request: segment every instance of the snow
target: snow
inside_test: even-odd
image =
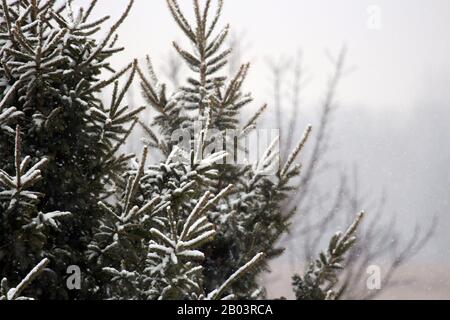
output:
[[[21,299],[20,297],[19,296],[24,289],[40,274],[49,263],[49,259],[43,259],[42,261],[35,266],[21,282],[16,288],[12,288],[8,291],[6,299],[8,300],[12,300]],[[21,298],[24,299],[26,299],[26,298]]]

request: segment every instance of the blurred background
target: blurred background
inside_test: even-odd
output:
[[[228,72],[233,74],[241,62],[252,62],[246,87],[255,97],[254,108],[243,115],[243,121],[265,102],[270,105],[261,126],[281,129],[282,157],[287,156],[309,122],[314,126],[314,135],[302,160],[303,172],[298,191],[285,205],[287,210],[297,210],[291,233],[279,244],[287,248],[283,256],[272,262],[271,271],[260,280],[268,287],[268,298],[293,297],[290,282],[293,273],[302,271],[305,262],[317,255],[334,232],[345,227],[358,211],[365,210],[368,215],[357,246],[349,259],[347,271],[342,275],[343,298],[450,299],[450,89],[450,2],[446,0],[421,1],[417,0],[255,0],[237,1],[227,0],[221,23],[231,23],[232,33],[229,44],[235,48]],[[114,61],[115,67],[123,66],[134,58],[142,59],[149,53],[161,78],[175,87],[188,71],[176,58],[171,42],[183,38],[172,19],[164,0],[136,0],[133,10],[121,29],[119,42],[127,48]],[[96,14],[118,16],[126,5],[126,0],[100,1]],[[379,267],[381,271],[381,289],[369,290],[366,284],[369,266]],[[142,103],[137,85],[128,98],[133,105]],[[142,133],[136,130],[130,149],[137,148]],[[181,0],[180,4],[190,10],[191,1]],[[150,109],[143,120],[149,122],[153,113]]]

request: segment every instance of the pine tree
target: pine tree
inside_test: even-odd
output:
[[[0,249],[11,244],[14,250],[0,250],[0,272],[12,283],[20,283],[16,289],[9,289],[6,281],[2,281],[1,299],[19,299],[23,291],[32,298],[171,299],[257,299],[265,296],[257,276],[267,269],[267,260],[282,253],[276,242],[288,229],[291,213],[282,211],[281,203],[294,188],[290,180],[300,173],[300,165],[294,164],[304,148],[313,128],[308,127],[293,152],[281,167],[277,160],[279,151],[276,138],[257,162],[238,165],[228,159],[234,150],[234,138],[243,141],[255,128],[264,106],[242,127],[239,122],[239,112],[253,100],[241,90],[250,66],[244,64],[230,80],[219,74],[232,50],[222,48],[229,30],[228,26],[215,33],[224,2],[219,0],[211,19],[212,1],[207,0],[202,9],[198,0],[194,0],[195,26],[189,23],[175,0],[166,0],[176,22],[195,48],[191,52],[174,43],[175,49],[193,71],[186,84],[169,97],[165,85],[159,82],[148,58],[148,77],[135,61],[116,73],[108,61],[118,51],[116,31],[132,8],[133,0],[102,40],[95,39],[108,17],[89,21],[97,0],[74,13],[71,0],[59,8],[54,0],[1,0],[0,39],[0,219]],[[141,123],[148,135],[141,160],[120,151],[137,122],[141,108],[131,110],[122,102],[137,72],[144,96],[158,114],[151,126]],[[332,273],[351,244],[358,221],[345,235],[333,237],[328,256],[324,255],[325,268],[317,262],[303,279],[298,278],[295,285],[305,292],[300,297],[309,297],[327,281],[332,282]],[[82,289],[73,293],[65,287],[64,276],[69,265],[78,265],[83,271]],[[149,148],[162,152],[163,161],[148,165]],[[173,139],[174,132],[181,129],[190,135],[184,145]],[[113,91],[111,100],[107,105],[98,95],[109,85]],[[324,273],[317,281],[309,274]],[[40,160],[22,156],[22,152]]]
[[[229,29],[228,25],[216,32],[224,1],[218,0],[215,12],[211,17],[212,1],[206,0],[203,9],[198,0],[193,0],[195,20],[193,24],[189,22],[176,0],[167,0],[168,7],[174,19],[193,49],[187,50],[177,43],[173,44],[176,51],[192,72],[186,83],[169,96],[166,91],[166,85],[159,81],[149,58],[147,58],[148,76],[138,67],[143,96],[158,113],[150,127],[142,124],[149,137],[145,141],[150,146],[160,151],[167,158],[170,151],[179,142],[170,138],[175,129],[181,128],[195,133],[198,121],[211,132],[200,139],[211,145],[217,143],[233,150],[235,137],[243,141],[256,126],[257,121],[266,108],[265,104],[243,127],[239,122],[239,112],[253,101],[251,95],[243,92],[243,84],[249,69],[249,64],[242,65],[234,77],[230,79],[221,75],[221,71],[226,65],[231,49],[223,49]],[[291,181],[300,173],[300,166],[295,163],[302,151],[313,129],[309,126],[295,149],[287,159],[285,164],[277,169],[275,176],[268,176],[264,173],[276,166],[278,153],[276,142],[271,144],[259,162],[242,166],[227,162],[213,165],[219,175],[210,184],[202,186],[204,192],[215,192],[231,184],[234,188],[224,196],[208,216],[210,221],[218,227],[214,240],[202,246],[205,255],[203,284],[207,291],[212,291],[226,281],[241,264],[261,252],[265,253],[265,258],[240,280],[228,286],[228,292],[239,298],[250,299],[265,297],[265,292],[258,282],[258,275],[267,269],[267,261],[283,253],[283,248],[278,247],[278,239],[288,230],[290,218],[294,212],[283,212],[282,203],[295,188]],[[225,130],[231,130],[238,134],[230,137]],[[159,134],[155,133],[151,128],[159,128]],[[195,139],[191,143],[191,147],[195,149]]]
[[[46,170],[41,172],[42,178],[36,181],[37,175],[33,176],[34,193],[26,193],[25,197],[42,195],[38,204],[35,199],[30,199],[38,212],[68,211],[72,213],[58,229],[45,232],[46,243],[39,237],[31,237],[26,229],[5,229],[8,236],[14,230],[19,233],[15,237],[30,238],[29,246],[43,249],[35,258],[42,256],[53,257],[52,267],[55,272],[47,272],[40,291],[43,297],[67,298],[69,294],[65,287],[64,277],[67,266],[77,265],[86,271],[84,290],[75,293],[79,298],[92,296],[97,280],[95,271],[85,263],[84,252],[92,238],[92,231],[101,212],[97,204],[99,199],[107,197],[110,181],[125,168],[131,156],[119,153],[118,150],[136,122],[136,115],[140,110],[129,111],[122,103],[125,94],[133,79],[136,64],[132,63],[119,71],[114,71],[108,60],[122,49],[116,45],[117,39],[116,32],[131,9],[132,0],[117,22],[106,32],[106,36],[99,40],[97,34],[105,29],[104,23],[109,17],[93,20],[91,16],[97,1],[91,1],[90,5],[75,12],[72,7],[72,0],[61,5],[51,0],[22,0],[14,1],[2,0],[0,8],[0,128],[0,167],[5,172],[12,172],[15,164],[18,175],[31,160],[25,160],[24,168],[16,166],[18,160],[10,151],[12,147],[11,130],[17,122],[22,128],[22,152],[45,159]],[[5,271],[4,275],[14,281],[16,276],[7,272],[15,267],[15,261],[3,257],[0,261],[0,270]],[[99,98],[100,91],[110,85],[114,88],[111,104],[106,105]],[[3,224],[8,215],[9,204],[1,204],[0,215]],[[128,72],[129,76],[122,87],[119,83],[119,79]],[[20,268],[24,268],[18,276],[25,276],[24,271],[31,261]],[[9,184],[8,176],[4,175],[3,184]],[[31,212],[22,215],[32,217]],[[105,71],[112,74],[105,77]],[[29,252],[24,257],[35,253]]]

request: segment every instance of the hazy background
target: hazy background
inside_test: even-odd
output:
[[[400,275],[410,274],[415,280],[393,291],[385,293],[384,297],[415,298],[450,298],[450,132],[449,128],[450,116],[450,0],[394,0],[376,1],[354,0],[227,0],[221,23],[231,22],[233,31],[244,36],[245,50],[243,58],[252,62],[252,67],[246,88],[252,91],[256,100],[255,107],[265,101],[272,102],[271,77],[267,62],[295,55],[301,49],[310,82],[302,95],[302,105],[305,110],[305,123],[310,122],[306,115],[320,103],[331,68],[325,52],[337,53],[344,43],[348,48],[347,65],[351,71],[342,81],[337,94],[339,110],[334,120],[331,162],[346,168],[358,163],[362,189],[370,195],[376,195],[385,190],[388,196],[387,210],[398,216],[398,227],[405,236],[411,233],[416,222],[427,227],[435,215],[440,218],[436,233],[426,248],[404,268]],[[114,60],[116,66],[123,66],[133,58],[142,58],[147,54],[151,55],[156,66],[164,65],[168,54],[172,51],[171,40],[183,39],[166,6],[165,0],[137,0],[134,8],[120,31],[120,41],[127,49]],[[117,16],[127,4],[126,0],[101,0],[96,14]],[[278,282],[272,292],[275,296],[289,290],[289,277],[280,277],[274,269],[275,277]],[[368,28],[369,10],[374,7],[379,9],[380,26],[375,29]],[[181,5],[190,10],[191,0],[180,0]]]

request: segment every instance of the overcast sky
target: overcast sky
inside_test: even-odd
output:
[[[294,54],[300,47],[304,53],[305,62],[316,80],[328,71],[328,65],[323,53],[326,48],[336,53],[343,43],[349,47],[349,62],[356,70],[345,82],[340,91],[346,103],[360,104],[380,110],[395,105],[397,110],[404,111],[411,106],[423,89],[425,77],[431,72],[449,74],[450,66],[448,55],[450,51],[450,38],[448,37],[450,9],[450,2],[446,0],[391,0],[377,1],[355,0],[250,0],[241,1],[227,0],[225,5],[222,23],[231,23],[233,31],[240,33],[244,32],[250,49],[248,56],[255,62],[250,83],[257,95],[264,90],[266,73],[263,65],[266,58]],[[121,29],[122,42],[128,45],[123,57],[142,57],[150,53],[157,63],[171,50],[171,40],[183,38],[168,12],[165,0],[137,0],[129,18]],[[126,4],[127,0],[100,0],[99,12],[106,14],[117,15]],[[374,6],[380,10],[380,29],[368,29],[367,24]],[[190,11],[191,0],[183,0],[179,2]]]

